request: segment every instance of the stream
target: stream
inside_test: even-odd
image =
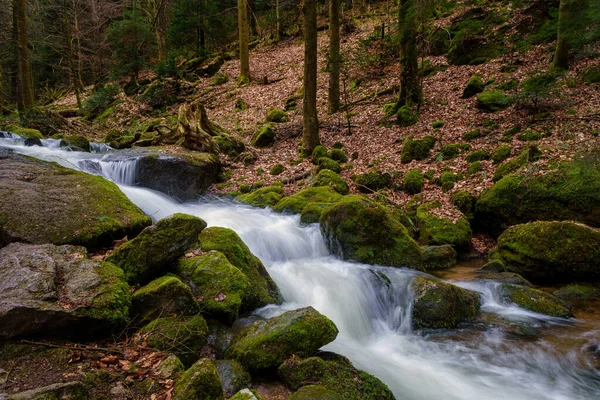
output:
[[[347,356],[356,367],[371,373],[386,383],[399,400],[568,400],[600,400],[600,370],[594,368],[594,360],[589,347],[600,343],[600,315],[598,303],[583,305],[574,318],[567,320],[540,315],[500,301],[496,282],[467,280],[476,266],[463,265],[441,275],[443,279],[480,293],[482,300],[481,317],[478,322],[450,331],[412,332],[410,280],[419,272],[406,269],[388,268],[341,261],[329,254],[317,224],[301,225],[298,215],[285,215],[217,198],[203,198],[196,202],[180,203],[161,193],[135,186],[136,152],[111,150],[107,145],[93,144],[91,153],[77,152],[59,147],[59,140],[45,139],[42,146],[25,147],[23,140],[15,135],[6,134],[0,140],[0,147],[90,173],[100,175],[115,182],[132,201],[156,221],[177,212],[199,216],[211,226],[222,226],[235,230],[256,256],[260,258],[281,290],[286,303],[279,306],[271,305],[254,312],[268,318],[296,308],[310,305],[334,321],[340,332],[336,340],[323,348]]]

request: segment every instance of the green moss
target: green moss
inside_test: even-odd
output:
[[[212,361],[208,359],[200,359],[186,371],[180,379],[176,382],[173,394],[173,400],[189,400],[193,399],[200,400],[223,400],[224,398],[220,379],[217,371]]]
[[[451,199],[454,206],[460,211],[470,220],[474,219],[475,204],[475,200],[474,196],[470,193],[466,191],[462,190],[458,190],[453,193]]]
[[[435,215],[432,211],[440,207],[442,202],[434,201],[419,206],[417,210],[417,222],[419,229],[421,242],[430,245],[441,245],[448,244],[460,247],[468,246],[471,240],[472,231],[468,220],[463,216],[455,222],[445,218]]]
[[[365,173],[352,176],[352,179],[356,185],[358,190],[364,193],[371,193],[375,191],[391,187],[392,183],[392,178],[390,174],[386,172],[382,172],[378,170],[372,169]]]
[[[185,366],[189,366],[197,360],[202,349],[207,344],[208,327],[203,317],[199,316],[192,317],[178,317],[160,318],[153,321],[144,327],[141,332],[147,336],[147,342],[150,347],[157,350],[173,353],[178,357]]]
[[[449,160],[454,158],[458,156],[462,150],[463,151],[469,149],[470,147],[469,145],[455,144],[446,144],[441,148],[440,153],[441,156],[443,160]]]
[[[336,173],[339,173],[343,170],[338,162],[327,157],[321,157],[318,161],[318,166],[317,170],[319,171],[326,170],[330,170]]]
[[[256,132],[252,137],[251,142],[252,146],[259,148],[263,148],[272,146],[274,142],[276,137],[276,133],[274,129],[273,129],[271,125],[265,125]]]
[[[306,204],[306,206],[302,209],[300,222],[305,224],[318,223],[323,212],[327,208],[332,204],[330,203],[311,202]]]
[[[255,391],[245,388],[240,391],[228,400],[262,400],[262,396],[261,398]]]
[[[600,68],[592,66],[588,66],[581,71],[581,76],[586,82],[591,84],[600,82]]]
[[[469,131],[463,134],[462,136],[463,140],[469,141],[482,137],[482,134],[480,129],[474,129],[476,130]]]
[[[433,129],[437,129],[441,128],[445,125],[444,121],[440,120],[437,120],[432,123],[432,125]]]
[[[422,269],[422,260],[419,247],[410,236],[407,230],[393,215],[388,209],[365,198],[358,196],[347,196],[339,202],[326,209],[323,213],[320,220],[321,230],[331,251],[341,255],[344,259],[357,261],[368,264],[377,264],[387,266]]]
[[[539,132],[529,131],[531,130],[526,130],[526,131],[518,135],[518,139],[521,141],[532,141],[539,140],[542,138],[542,134]]]
[[[73,136],[65,136],[61,138],[60,147],[68,147],[81,150],[86,152],[90,152],[90,145],[88,140],[86,137],[79,135]]]
[[[397,118],[397,122],[398,122],[400,126],[406,127],[411,126],[417,123],[419,116],[418,110],[414,110],[410,107],[406,105],[399,108],[396,113]]]
[[[454,186],[454,184],[460,180],[460,175],[449,172],[445,172],[440,175],[439,179],[439,183],[441,186],[443,191],[446,192],[450,191]]]
[[[297,214],[300,214],[307,205],[311,203],[321,203],[332,204],[341,200],[342,196],[331,188],[324,186],[314,187],[305,189],[291,196],[283,198],[273,209],[278,212],[289,212]]]
[[[517,157],[509,161],[502,164],[497,168],[492,181],[497,182],[505,176],[516,171],[530,162],[534,161],[539,158],[540,152],[536,146],[531,146],[525,150]]]
[[[349,192],[349,188],[347,183],[344,179],[334,172],[330,170],[321,170],[318,174],[315,180],[311,186],[316,187],[330,187],[339,194],[344,195]]]
[[[288,117],[286,112],[282,110],[278,109],[270,109],[265,120],[268,122],[280,123],[287,122],[289,121],[289,117]]]
[[[228,356],[237,360],[251,371],[258,371],[277,367],[285,360],[293,355],[300,355],[309,356],[313,354],[321,347],[331,342],[336,338],[338,331],[334,324],[326,317],[319,313],[311,307],[290,311],[266,321],[257,321],[238,335],[227,352]]]
[[[249,280],[250,284],[242,296],[242,306],[239,312],[250,311],[268,304],[277,304],[281,303],[280,295],[276,285],[259,259],[253,255],[245,244],[235,232],[226,228],[212,227],[204,230],[200,236],[201,247],[204,252],[215,250],[221,252],[226,256],[230,263],[244,273]]]
[[[235,111],[240,112],[245,111],[248,107],[244,100],[240,98],[236,99],[235,105],[234,107]]]
[[[285,167],[280,163],[278,163],[274,165],[273,166],[270,170],[269,173],[274,176],[279,175],[285,171]]]
[[[427,271],[434,270],[446,269],[454,267],[457,262],[457,251],[450,245],[444,245],[440,246],[426,246],[422,247],[422,252],[424,264]]]
[[[327,149],[322,145],[317,145],[319,146],[316,146],[312,153],[311,158],[311,159],[314,165],[318,164],[319,159],[323,157],[327,157],[328,155]]]
[[[530,288],[522,285],[506,284],[502,284],[500,288],[501,298],[505,301],[515,304],[530,311],[556,317],[567,318],[572,317],[567,305],[558,298],[542,291]]]
[[[489,160],[490,156],[489,151],[488,149],[482,149],[472,152],[466,156],[466,161],[470,163],[477,161]]]
[[[405,176],[403,183],[404,191],[410,194],[416,194],[421,192],[423,188],[424,184],[424,178],[419,170],[409,170]]]
[[[243,298],[250,282],[246,275],[230,263],[223,253],[216,251],[210,251],[200,256],[190,258],[180,259],[177,266],[177,272],[185,281],[190,283],[195,295],[199,300],[203,313],[213,318],[230,325],[237,319],[239,310],[243,308]]]
[[[219,152],[232,157],[236,157],[245,151],[245,147],[244,143],[240,140],[229,135],[223,134],[218,135],[213,137],[213,138],[219,149]]]
[[[345,400],[339,394],[333,391],[329,390],[322,386],[311,385],[309,386],[305,386],[301,388],[296,392],[291,395],[287,400]]]
[[[132,299],[132,313],[136,316],[138,320],[148,322],[160,316],[168,316],[172,314],[183,315],[192,315],[196,314],[201,310],[189,287],[176,277],[170,276],[164,276],[153,281],[135,292]]]
[[[477,97],[478,103],[478,108],[485,111],[491,112],[495,112],[503,110],[509,107],[512,103],[512,99],[504,94],[501,90],[491,90],[479,94]]]
[[[435,138],[431,136],[426,136],[420,140],[416,140],[410,137],[406,138],[403,144],[401,156],[401,163],[408,163],[414,160],[423,160],[429,157],[431,148],[432,150],[436,142]]]
[[[26,139],[44,139],[43,134],[39,130],[21,127],[14,125],[9,125],[4,128],[5,130],[16,134]]]
[[[597,284],[571,284],[554,291],[553,295],[560,298],[575,299],[587,300],[588,299],[596,299],[600,298],[600,286]]]
[[[472,75],[464,88],[462,98],[469,98],[479,93],[483,92],[485,87],[483,83],[481,75]]]
[[[508,145],[501,145],[491,154],[491,158],[494,163],[495,164],[499,164],[509,158],[511,153],[511,147]]]
[[[344,163],[348,161],[348,158],[344,152],[340,149],[333,149],[327,153],[327,157],[328,157],[336,161]]]
[[[303,359],[299,357],[290,358],[278,368],[278,374],[281,378],[292,390],[296,390],[300,393],[315,393],[319,396],[323,391],[314,391],[315,386],[324,388],[330,393],[335,393],[340,397],[299,397],[299,399],[313,399],[317,400],[324,399],[369,400],[373,399],[384,400],[394,400],[393,394],[385,384],[370,374],[356,369],[348,359],[333,353],[323,353],[318,357],[312,357]]]
[[[476,174],[482,171],[483,169],[483,167],[480,161],[476,161],[471,164],[470,164],[466,174],[467,177],[471,177]]]
[[[276,205],[282,198],[283,190],[281,187],[271,186],[258,189],[253,192],[246,194],[239,195],[235,199],[238,201],[248,204],[252,206],[261,208],[272,207]]]

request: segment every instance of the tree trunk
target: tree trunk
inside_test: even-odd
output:
[[[15,14],[16,18],[18,58],[19,60],[19,80],[20,85],[19,108],[24,109],[32,108],[34,104],[33,96],[31,70],[29,50],[28,47],[28,37],[26,13],[27,4],[26,0],[14,0]]]
[[[570,9],[568,2],[571,0],[560,0],[558,23],[557,38],[556,50],[555,51],[553,63],[553,68],[559,70],[568,70],[569,66],[569,44],[568,37]]]
[[[279,40],[282,38],[283,34],[281,21],[280,8],[280,0],[276,0],[275,6],[276,16],[276,39]]]
[[[247,0],[248,3],[249,21],[251,36],[254,37],[258,37],[258,24],[257,20],[256,15],[253,10],[254,5],[254,1],[252,0]]]
[[[311,154],[315,147],[320,144],[319,135],[319,124],[317,114],[317,23],[316,0],[304,0],[303,8],[304,24],[305,53],[304,62],[304,88],[303,111],[303,145],[305,154]]]
[[[5,94],[3,84],[3,79],[4,79],[3,75],[2,62],[0,62],[0,113],[3,109],[3,108],[5,101]]]
[[[401,89],[397,108],[407,105],[420,105],[422,100],[422,94],[418,76],[417,27],[416,12],[417,4],[417,0],[400,0],[399,15],[400,47],[400,61],[402,70],[401,75]]]
[[[70,75],[76,98],[78,109],[81,109],[81,88],[74,55],[73,46],[74,39],[71,27],[71,22],[68,14],[69,10],[66,4],[64,4],[63,11],[63,22],[65,29],[65,42],[66,56],[69,66]],[[76,11],[73,7],[73,14],[76,15]],[[73,1],[71,5],[75,5]]]
[[[248,36],[248,13],[247,0],[238,0],[238,19],[239,41],[240,67],[239,83],[245,83],[250,81],[249,53],[248,44],[249,39]]]
[[[340,0],[330,0],[329,15],[329,37],[330,41],[329,68],[330,74],[328,102],[328,113],[332,114],[338,111],[340,106],[340,7]]]

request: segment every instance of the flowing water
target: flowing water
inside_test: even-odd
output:
[[[55,141],[46,140],[43,146],[25,147],[18,137],[0,139],[0,147],[9,148],[16,152],[59,163],[65,166],[104,176],[116,182],[127,196],[146,213],[156,220],[178,212],[202,217],[211,226],[223,226],[235,230],[265,265],[282,292],[286,302],[280,306],[268,306],[254,312],[265,317],[275,316],[289,310],[311,305],[334,321],[340,332],[337,340],[323,348],[346,356],[359,368],[374,374],[391,388],[397,399],[415,400],[456,399],[483,400],[552,400],[600,399],[600,371],[594,368],[594,357],[587,347],[599,345],[600,339],[600,319],[596,310],[579,313],[583,318],[564,320],[533,313],[499,301],[497,282],[453,281],[457,285],[480,292],[482,300],[482,321],[457,330],[436,332],[413,332],[411,325],[411,294],[409,287],[416,271],[364,265],[342,261],[330,255],[317,225],[302,226],[298,216],[280,214],[219,199],[205,199],[183,204],[155,191],[134,186],[136,158],[135,153],[111,152],[108,148],[95,145],[93,154],[61,150]]]

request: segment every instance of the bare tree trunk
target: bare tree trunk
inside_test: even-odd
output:
[[[256,15],[253,10],[254,6],[254,1],[252,0],[247,0],[248,4],[249,19],[249,23],[251,35],[253,37],[258,37],[258,22],[256,16]]]
[[[418,77],[418,64],[417,33],[416,9],[417,7],[417,0],[400,0],[399,15],[400,43],[400,61],[402,69],[401,76],[401,89],[398,107],[412,104],[421,105],[422,95]]]
[[[65,42],[66,56],[69,66],[69,70],[76,98],[78,108],[81,109],[81,87],[74,57],[73,45],[74,39],[69,16],[69,11],[66,2],[63,6],[63,22],[65,29]],[[76,13],[75,7],[72,9],[74,16]],[[71,5],[75,5],[74,0]]]
[[[338,111],[340,106],[340,6],[340,0],[330,0],[329,15],[329,34],[330,44],[329,65],[330,77],[329,84],[328,107],[328,113],[332,114]]]
[[[553,63],[553,68],[560,70],[569,70],[569,42],[567,37],[569,28],[569,12],[570,14],[569,0],[560,0],[558,23],[557,38],[556,50],[555,51]]]
[[[239,83],[245,83],[250,81],[249,53],[248,44],[249,39],[248,36],[248,11],[247,0],[238,0],[238,19],[239,41],[240,67]]]
[[[26,17],[27,11],[27,4],[26,0],[14,0],[15,14],[16,18],[17,42],[17,50],[19,62],[20,97],[19,105],[20,109],[25,109],[32,108],[34,104],[33,96],[30,57],[28,46],[28,42],[27,21]]]
[[[305,154],[311,154],[315,147],[320,144],[319,135],[319,125],[317,113],[317,23],[316,0],[304,0],[303,8],[304,24],[305,53],[304,60],[304,88],[303,111],[303,145]]]
[[[3,108],[5,101],[5,94],[3,84],[3,80],[4,78],[3,73],[2,64],[0,61],[0,113],[3,109]]]
[[[280,0],[276,0],[275,6],[276,16],[276,40],[280,40],[283,35],[282,28],[281,20],[280,7]]]

